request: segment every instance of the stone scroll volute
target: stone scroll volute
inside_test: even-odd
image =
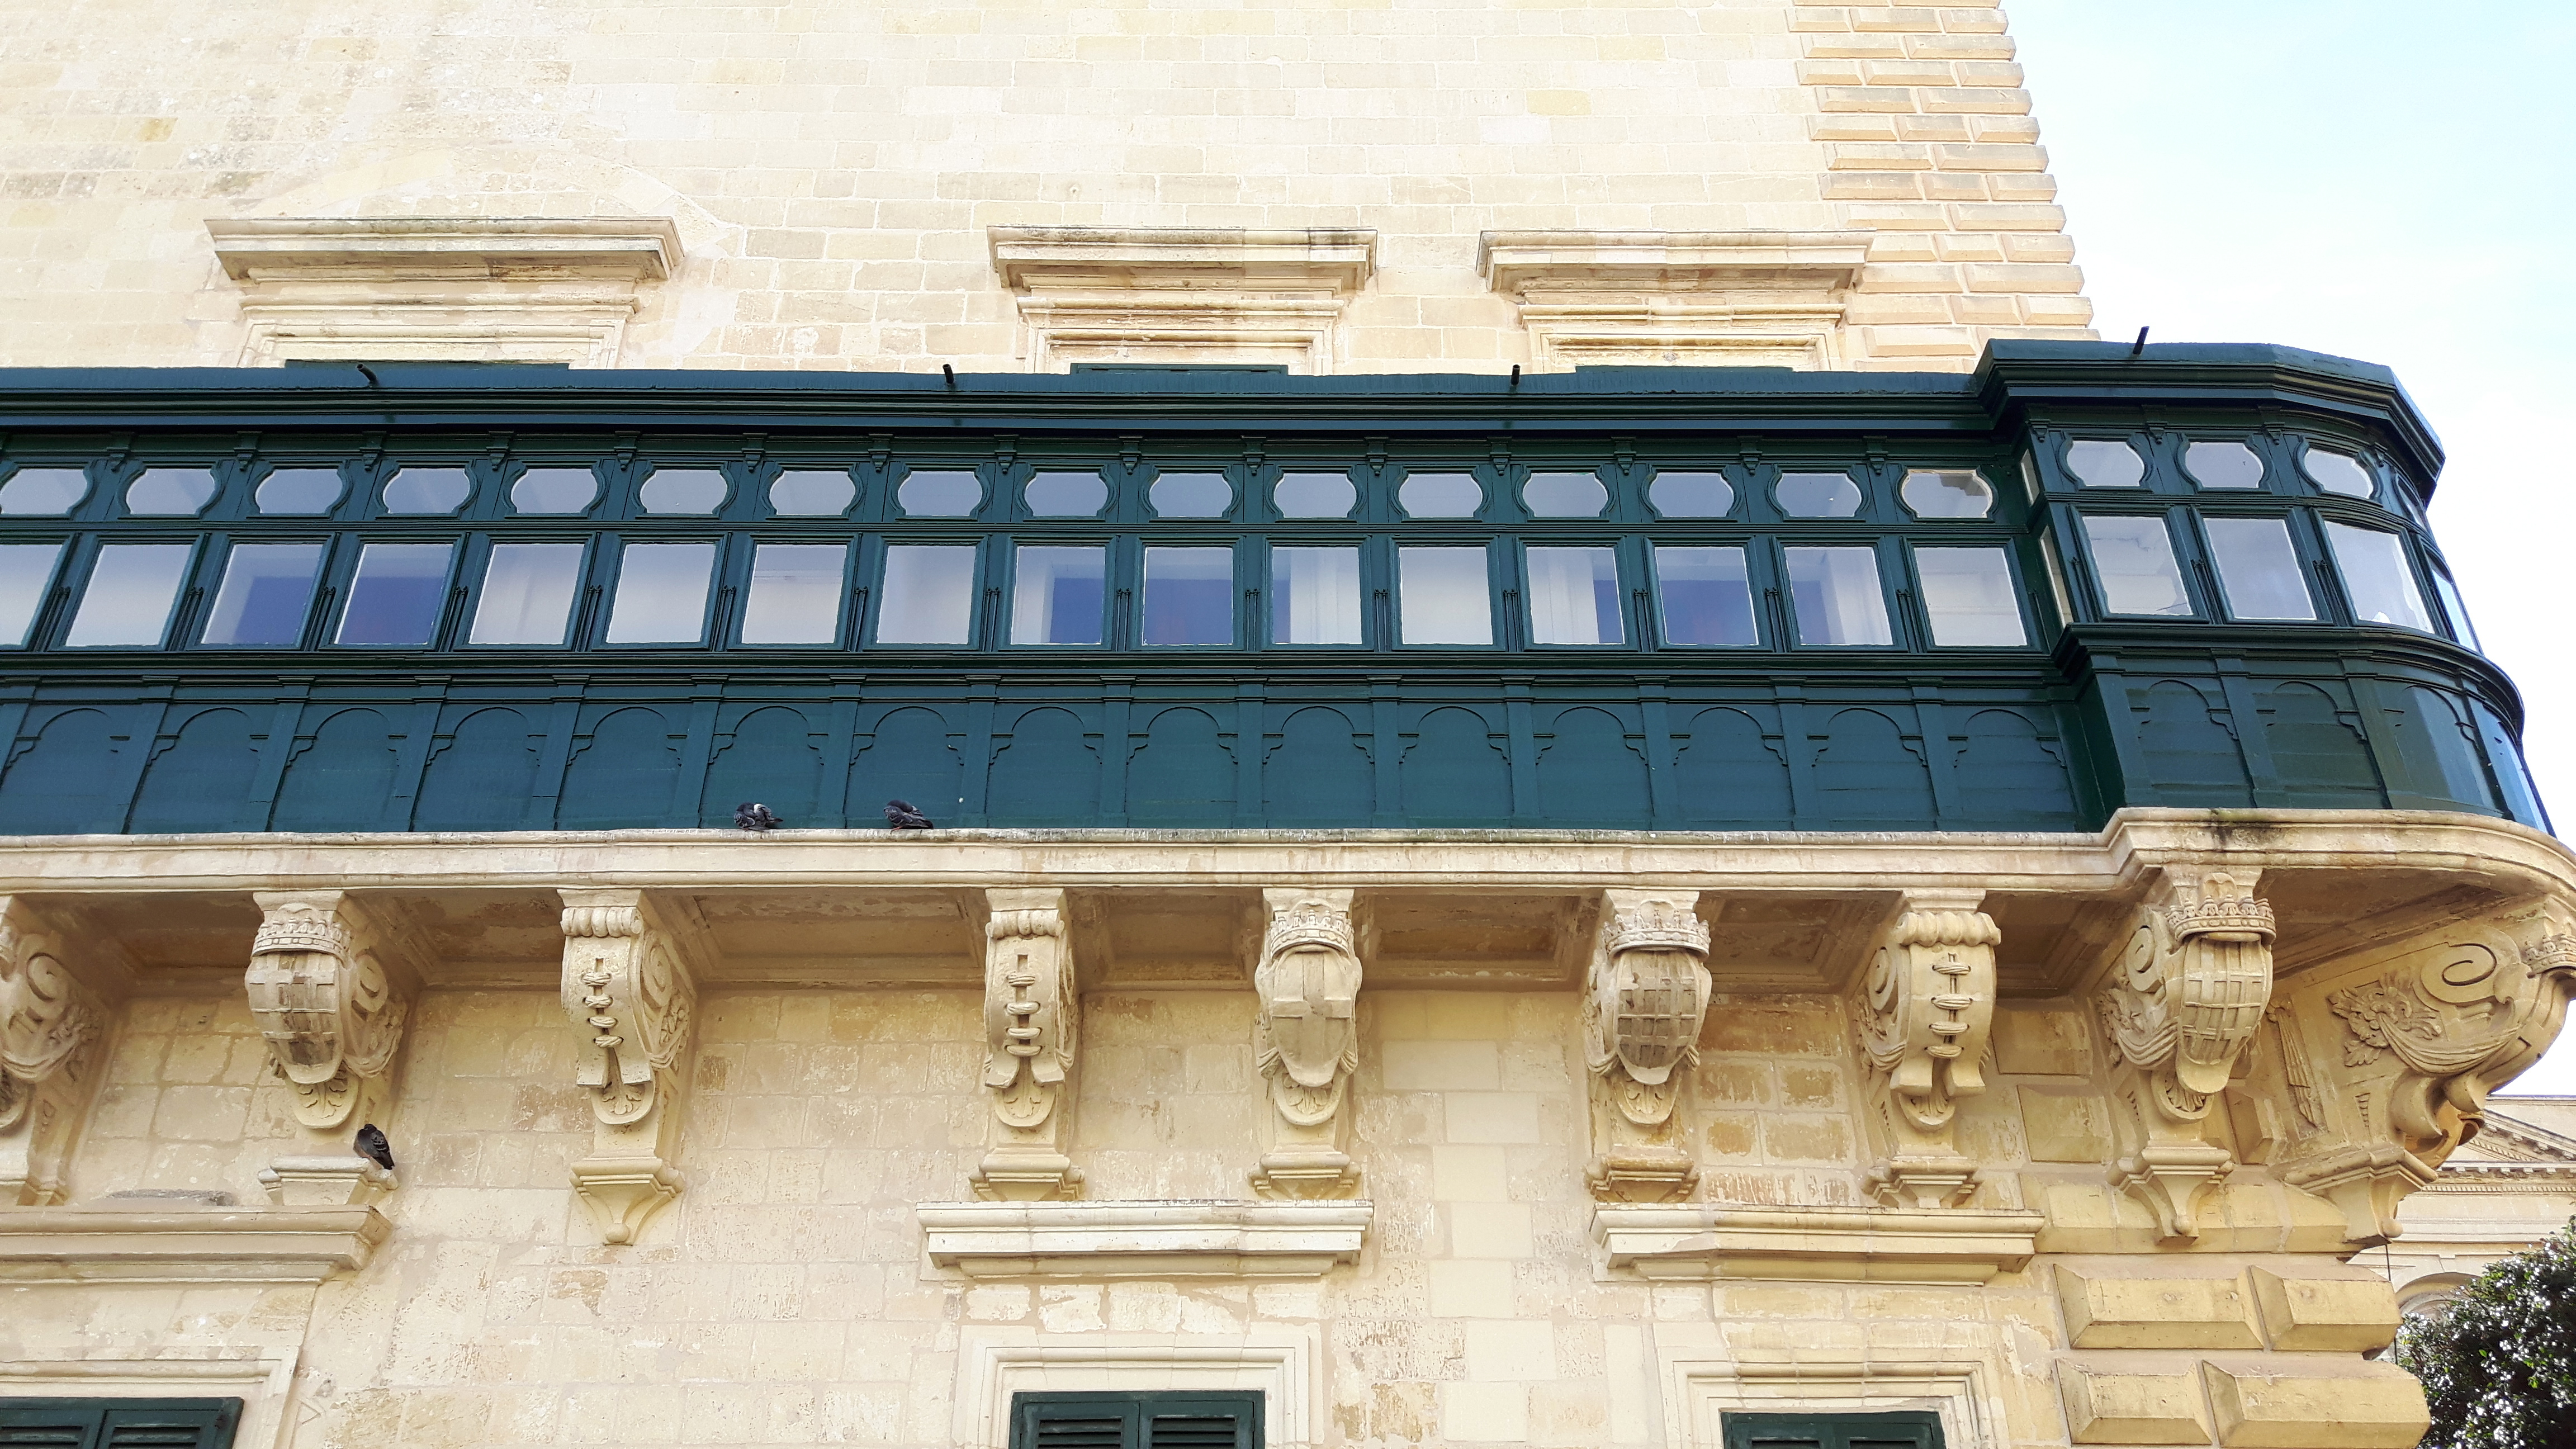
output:
[[[1649,1203],[1685,1200],[1695,1190],[1700,1172],[1688,1149],[1682,1097],[1711,995],[1708,927],[1696,916],[1697,891],[1605,890],[1586,984],[1583,1018],[1594,1154],[1586,1179],[1593,1196],[1605,1201]]]
[[[1351,1080],[1358,1064],[1356,1001],[1363,975],[1351,912],[1352,889],[1265,889],[1268,918],[1253,976],[1260,1004],[1255,1027],[1255,1062],[1266,1148],[1250,1180],[1262,1197],[1307,1199],[1355,1197],[1362,1179],[1347,1150]]]
[[[357,1153],[351,1142],[358,1128],[372,1122],[401,1140],[393,1117],[395,1073],[418,980],[419,954],[397,909],[363,902],[341,890],[255,893],[254,900],[263,913],[244,978],[249,1007],[276,1070],[293,1093],[300,1141],[260,1173],[271,1199],[290,1206],[323,1206],[370,1202],[397,1185],[392,1173]]]
[[[1854,1012],[1866,1073],[1871,1134],[1882,1157],[1867,1179],[1868,1191],[1885,1205],[1921,1208],[1961,1206],[1974,1194],[1978,1180],[1974,1162],[1958,1151],[1954,1135],[1957,1102],[1985,1091],[1984,1060],[1996,1004],[1995,951],[2002,938],[1994,919],[1982,911],[1983,891],[1909,891],[1863,971]]]
[[[998,1201],[1067,1200],[1080,1197],[1082,1177],[1063,1149],[1070,1143],[1078,1060],[1079,1000],[1063,890],[1016,888],[987,891],[985,1006],[987,1057],[981,1081],[988,1109],[987,1150],[969,1183],[979,1199]]]
[[[64,963],[65,942],[24,901],[0,897],[0,1206],[47,1206],[65,1201],[65,1170],[92,1098],[108,1024],[104,1001]]]
[[[682,1190],[683,1180],[673,1163],[686,1096],[696,1025],[696,985],[705,955],[704,927],[686,901],[661,901],[635,889],[564,889],[562,1000],[579,1040],[574,1079],[595,1115],[591,1151],[571,1166],[575,1190],[608,1244],[633,1243],[648,1219]]]

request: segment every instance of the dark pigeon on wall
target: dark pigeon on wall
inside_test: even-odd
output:
[[[362,1125],[355,1135],[354,1146],[360,1154],[389,1171],[394,1170],[395,1162],[386,1135],[373,1123]]]
[[[897,830],[935,829],[933,822],[924,814],[907,802],[898,799],[888,801],[885,808],[885,815],[890,827]]]
[[[748,802],[737,805],[734,814],[735,825],[743,831],[756,833],[763,832],[779,827],[784,822],[763,803]]]

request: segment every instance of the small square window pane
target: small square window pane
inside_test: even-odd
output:
[[[1744,548],[1734,546],[1664,546],[1654,550],[1665,641],[1677,645],[1740,647],[1757,647],[1760,642]]]
[[[2433,629],[2401,538],[2393,533],[2329,521],[2325,529],[2357,618],[2362,622],[2389,624],[2429,633]]]
[[[2028,642],[2005,551],[2000,547],[1916,548],[1915,560],[1933,643],[1937,646],[2023,646]]]
[[[1615,551],[1608,547],[1533,547],[1527,548],[1527,594],[1532,620],[1532,641],[1537,644],[1614,645],[1625,643]]]
[[[465,502],[471,491],[470,475],[461,467],[404,468],[385,483],[382,491],[383,511],[389,515],[451,515]]]
[[[1781,475],[1774,489],[1775,498],[1784,515],[1793,518],[1846,518],[1856,516],[1864,501],[1859,487],[1847,473],[1789,472]]]
[[[453,550],[449,543],[369,543],[364,545],[335,640],[342,645],[417,646],[432,642],[444,604]]]
[[[2352,455],[2328,449],[2310,447],[2304,452],[2303,467],[2308,476],[2322,491],[2363,499],[2373,498],[2376,492],[2375,481],[2369,468],[2362,460]]]
[[[563,645],[580,579],[584,545],[576,543],[502,543],[492,545],[467,642],[477,645]]]
[[[2184,460],[2185,469],[2201,488],[2212,490],[2252,490],[2262,488],[2264,472],[2260,457],[2246,443],[2233,441],[2199,441],[2187,444]]]
[[[218,487],[209,469],[165,467],[147,469],[129,485],[126,495],[126,512],[139,516],[192,516],[202,511],[215,495]]]
[[[1105,611],[1105,550],[1100,546],[1020,546],[1016,551],[1011,637],[1012,644],[1053,645],[1099,645],[1103,640],[1103,619]]]
[[[1480,547],[1408,547],[1399,549],[1399,609],[1403,644],[1489,645],[1493,642],[1487,551]]]
[[[1035,517],[1093,517],[1099,513],[1108,500],[1108,486],[1097,473],[1048,471],[1035,474],[1025,486],[1024,494],[1030,514]]]
[[[692,644],[702,641],[716,547],[712,542],[659,544],[627,543],[622,550],[618,581],[604,642],[612,644]]]
[[[712,469],[658,469],[639,487],[638,500],[647,514],[701,516],[714,513],[723,503],[730,489],[722,473]]]
[[[1899,491],[1903,502],[1919,518],[1986,518],[1994,503],[1994,489],[1976,472],[1972,470],[1912,470],[1906,474]]]
[[[741,627],[743,644],[830,644],[837,641],[848,549],[840,544],[762,544],[756,546]]]
[[[971,545],[894,545],[886,548],[874,638],[880,644],[931,645],[965,645],[971,641],[977,549]]]
[[[192,546],[182,544],[109,544],[100,547],[65,642],[72,646],[154,646],[160,644],[189,564]]]
[[[2038,539],[2060,627],[2073,624],[2076,617],[2062,559],[2052,531],[2043,529]]]
[[[2237,620],[2288,621],[2314,620],[2316,611],[2283,518],[2208,518],[2203,520],[2229,616]]]
[[[845,513],[856,499],[857,486],[845,472],[819,470],[791,470],[781,474],[769,487],[769,499],[772,512],[777,515],[814,517],[839,516]]]
[[[973,472],[960,470],[912,472],[897,488],[897,504],[906,517],[966,517],[972,515],[982,500],[983,485]]]
[[[1808,645],[1883,646],[1893,642],[1875,550],[1867,547],[1790,547],[1785,549],[1788,578],[1800,643]]]
[[[2191,618],[2193,612],[2163,516],[2083,516],[2085,537],[2103,593],[2107,614]]]
[[[1359,550],[1351,547],[1274,547],[1271,553],[1271,618],[1273,643],[1293,645],[1356,645],[1362,643]]]
[[[1648,500],[1658,516],[1668,519],[1725,517],[1732,510],[1735,492],[1723,474],[1713,471],[1658,472],[1649,487]]]
[[[338,470],[331,468],[282,468],[273,472],[260,483],[255,493],[255,503],[260,514],[274,516],[314,516],[328,513],[338,502],[346,488]]]
[[[1413,519],[1473,517],[1483,503],[1483,488],[1472,475],[1460,473],[1421,473],[1405,478],[1398,491],[1398,501],[1406,516]]]
[[[1274,487],[1274,503],[1281,517],[1291,519],[1342,519],[1349,515],[1357,501],[1356,487],[1346,475],[1333,473],[1292,472],[1283,476]]]
[[[301,640],[324,550],[320,543],[238,544],[233,547],[201,637],[207,645],[291,647]]]
[[[588,509],[598,496],[599,487],[596,475],[588,468],[548,467],[528,469],[513,485],[510,495],[513,511],[528,515],[563,515],[578,514]]]
[[[2438,564],[2430,569],[2434,585],[2455,640],[2471,649],[2483,651],[2453,578]]]
[[[1233,498],[1233,487],[1221,473],[1201,472],[1162,473],[1155,479],[1149,490],[1150,507],[1157,518],[1221,518],[1229,511]]]
[[[19,469],[0,485],[0,515],[23,516],[61,516],[67,514],[87,496],[89,485],[85,472],[81,468],[61,467],[30,467]]]
[[[2083,486],[2090,488],[2124,488],[2141,486],[2145,476],[2145,461],[2126,440],[2077,440],[2069,443],[2067,459],[2069,469]]]
[[[1233,553],[1229,547],[1154,547],[1145,549],[1142,643],[1149,645],[1229,645],[1233,643]]]
[[[1598,518],[1607,506],[1608,497],[1605,485],[1592,473],[1551,472],[1534,474],[1523,486],[1523,500],[1532,516],[1542,518]]]
[[[51,583],[64,545],[58,542],[0,545],[0,646],[24,647]]]

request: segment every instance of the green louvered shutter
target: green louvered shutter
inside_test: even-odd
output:
[[[1724,1449],[1947,1449],[1937,1415],[1929,1412],[1907,1411],[1880,1413],[1825,1414],[1725,1412],[1722,1417]]]
[[[1217,1392],[1072,1392],[1015,1394],[1012,1403],[1011,1449],[1263,1449],[1262,1395],[1247,1391]]]
[[[0,1398],[0,1445],[8,1449],[231,1449],[244,1403],[238,1398],[134,1399]]]

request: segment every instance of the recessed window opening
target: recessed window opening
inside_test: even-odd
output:
[[[1346,475],[1336,473],[1292,472],[1283,476],[1273,488],[1274,505],[1284,519],[1346,519],[1357,502],[1356,486]]]
[[[828,645],[837,640],[848,549],[840,544],[761,544],[755,548],[739,637],[744,644],[792,645],[797,644]]]
[[[622,550],[618,581],[604,642],[612,644],[693,644],[702,641],[716,546],[708,542],[683,543],[627,543]]]
[[[1807,519],[1856,517],[1863,503],[1862,491],[1846,473],[1805,472],[1782,473],[1773,493],[1781,510],[1787,517]]]
[[[65,642],[73,647],[152,646],[161,643],[194,549],[186,544],[108,544],[100,547]]]
[[[1016,550],[1011,642],[1020,645],[1101,645],[1105,607],[1105,550],[1098,546],[1021,546]]]
[[[1595,474],[1574,472],[1534,473],[1523,485],[1522,496],[1528,512],[1537,518],[1598,518],[1608,505],[1607,488]]]
[[[2142,486],[2145,475],[2145,460],[2127,440],[2080,439],[2069,442],[2067,456],[2068,469],[2085,488],[2126,488]]]
[[[638,501],[647,514],[701,516],[714,513],[723,503],[730,490],[722,472],[710,469],[657,469],[638,489]]]
[[[2301,466],[2309,478],[2322,491],[2366,500],[2375,497],[2376,485],[2371,471],[2362,460],[2349,454],[2311,446],[2305,451]]]
[[[1527,598],[1531,614],[1533,643],[1550,645],[1617,645],[1625,642],[1615,551],[1608,547],[1532,547],[1526,550]]]
[[[2403,541],[2397,534],[2335,522],[2326,523],[2327,536],[2358,621],[2385,624],[2431,633],[2431,622],[2413,572],[2409,566]]]
[[[442,612],[454,546],[446,543],[368,543],[363,547],[336,638],[338,644],[368,646],[419,646],[431,643]]]
[[[2276,518],[2204,518],[2204,525],[2230,618],[2252,621],[2310,621],[2317,617],[2285,520]]]
[[[1472,518],[1483,504],[1483,488],[1472,475],[1461,473],[1422,473],[1407,477],[1398,490],[1398,501],[1407,518]]]
[[[1233,488],[1223,474],[1210,472],[1161,473],[1152,483],[1149,492],[1149,503],[1156,518],[1221,518],[1229,511],[1233,500]]]
[[[470,475],[462,468],[432,467],[403,469],[385,483],[382,490],[383,511],[390,515],[442,515],[454,513],[471,494]]]
[[[1359,550],[1352,547],[1282,547],[1271,551],[1271,615],[1273,643],[1289,645],[1356,645],[1362,643]]]
[[[1971,470],[1913,470],[1906,474],[1899,493],[1908,508],[1919,518],[1934,519],[1960,518],[1979,519],[1989,516],[1994,502],[1994,490],[1979,474]]]
[[[1648,500],[1658,516],[1666,519],[1717,518],[1728,516],[1734,505],[1734,489],[1722,473],[1714,471],[1659,472],[1649,486]]]
[[[126,494],[126,512],[138,516],[192,516],[202,511],[217,493],[217,484],[209,469],[164,467],[147,469],[129,485]]]
[[[500,543],[492,545],[467,642],[476,645],[564,645],[581,571],[584,546],[577,543]]]
[[[235,544],[227,558],[224,573],[201,636],[207,645],[291,647],[300,642],[325,548],[321,543],[289,543],[281,544]]]
[[[1035,474],[1025,486],[1024,494],[1029,512],[1033,517],[1093,517],[1099,513],[1108,500],[1108,485],[1097,473],[1049,471]]]
[[[1801,645],[1886,646],[1894,641],[1881,584],[1876,550],[1865,547],[1789,547],[1784,549],[1789,587]]]
[[[337,468],[283,468],[274,471],[260,483],[255,493],[255,504],[260,514],[272,516],[313,516],[327,514],[339,501],[345,491],[345,484]]]
[[[2191,618],[2194,614],[2163,517],[2085,515],[2082,520],[2087,544],[2104,594],[2104,608],[2109,614]]]
[[[1755,647],[1760,643],[1744,548],[1733,546],[1666,546],[1655,549],[1655,562],[1666,642],[1677,645]]]
[[[549,467],[528,469],[513,485],[510,496],[514,512],[527,515],[570,515],[585,512],[599,496],[599,484],[596,475],[588,468]]]
[[[886,550],[874,635],[880,644],[933,645],[964,645],[971,641],[977,549],[971,545],[891,545]]]
[[[1149,547],[1144,551],[1142,644],[1151,645],[1228,645],[1233,643],[1233,550],[1225,547]]]
[[[88,495],[89,484],[84,470],[77,468],[29,467],[20,469],[0,484],[0,515],[23,516],[61,516],[67,514]]]
[[[24,647],[52,580],[64,546],[60,542],[0,544],[0,646]]]
[[[1938,647],[2021,647],[2028,641],[2005,552],[2001,547],[1918,547],[1913,553],[1933,642]]]
[[[820,470],[788,470],[774,480],[768,489],[771,511],[779,516],[828,517],[843,515],[857,498],[856,484],[846,473]]]
[[[1486,550],[1480,547],[1406,547],[1398,550],[1400,634],[1404,645],[1491,645],[1493,636]]]
[[[967,517],[973,514],[981,502],[984,490],[980,481],[971,471],[941,470],[911,473],[897,488],[897,503],[907,517]]]
[[[2234,441],[2195,441],[2185,447],[2184,468],[2201,488],[2211,490],[2253,490],[2263,487],[2264,470],[2261,459],[2246,443]]]

